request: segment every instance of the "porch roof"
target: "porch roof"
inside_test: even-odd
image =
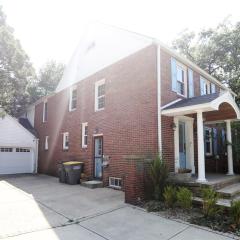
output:
[[[214,114],[218,113],[215,111],[222,111],[225,113],[226,111],[229,112],[229,117],[226,116],[226,119],[240,119],[240,110],[231,94],[228,92],[227,92],[220,94],[218,93],[205,95],[186,99],[181,100],[177,102],[174,102],[162,110],[162,115],[171,116],[177,116],[184,115],[193,114],[199,111],[206,112],[213,112]]]

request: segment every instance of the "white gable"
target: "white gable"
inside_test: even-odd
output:
[[[2,118],[1,116],[0,119],[0,146],[13,147],[35,147],[36,143],[34,142],[35,138],[31,133],[18,123],[18,121],[8,115],[7,115]]]
[[[78,46],[70,61],[65,69],[63,77],[56,89],[56,93],[71,85],[85,78],[110,65],[152,44],[152,39],[130,32],[113,27],[100,24],[95,24],[90,27]]]

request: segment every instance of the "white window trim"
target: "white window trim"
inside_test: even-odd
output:
[[[177,89],[177,93],[176,91],[177,95],[184,97],[187,97],[187,93],[188,95],[187,90],[187,67],[181,63],[177,61],[176,64],[176,66],[181,68],[184,72],[184,83],[183,81],[184,87],[184,94],[179,93]],[[177,82],[179,82],[178,79]]]
[[[105,79],[104,79],[97,81],[95,84],[95,112],[100,111],[105,109],[103,108],[98,108],[98,97],[99,99],[98,94],[98,87],[101,85],[105,84]],[[104,96],[106,95],[102,95],[101,97]]]
[[[48,150],[49,146],[48,142],[49,136],[45,136],[45,142],[44,149],[47,150]]]
[[[43,103],[43,111],[42,120],[43,122],[47,122],[47,118],[45,121],[46,114],[45,116],[45,109],[46,111],[45,107],[46,109],[46,105],[44,105],[48,103],[46,99]],[[48,112],[48,109],[47,110]]]
[[[76,110],[76,108],[72,108],[72,94],[74,90],[77,90],[77,86],[75,86],[77,85],[73,86],[70,88],[69,97],[69,110],[70,112]]]
[[[121,189],[122,187],[123,186],[114,185],[116,184],[111,184],[111,180],[113,179],[115,183],[115,180],[117,180],[121,181],[122,184],[122,178],[114,177],[109,177],[109,187],[111,187],[117,189]]]
[[[66,146],[66,136],[68,136],[68,143],[69,141],[69,133],[68,132],[64,132],[63,135],[63,150],[68,150],[69,148],[69,146]]]
[[[213,143],[212,132],[212,128],[206,127],[205,128],[205,133],[206,135],[206,130],[209,131],[210,136],[209,137],[210,148],[210,152],[206,152],[206,149],[205,151],[205,155],[208,156],[212,156],[213,154]],[[205,146],[206,144],[206,136],[205,138]]]
[[[84,122],[86,123],[82,123],[82,148],[87,148],[87,144],[84,144],[84,140],[85,136],[89,136],[85,134],[85,127],[88,126],[88,122]]]

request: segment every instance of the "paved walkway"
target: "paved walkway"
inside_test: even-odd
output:
[[[124,204],[124,196],[122,192],[106,188],[100,189],[89,189],[79,186],[71,186],[58,183],[56,178],[43,175],[31,176],[33,175],[25,175],[0,179],[0,239],[23,240],[37,239],[52,240],[76,240],[80,239],[89,240],[163,240],[171,239],[174,240],[202,240],[206,239],[217,240],[229,240],[229,238],[208,231],[170,220],[155,215],[126,204]]]

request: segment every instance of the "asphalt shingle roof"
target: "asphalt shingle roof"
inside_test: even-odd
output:
[[[37,137],[37,133],[36,131],[32,126],[28,119],[24,118],[19,118],[18,121],[21,125],[29,131],[36,137]]]
[[[213,94],[209,94],[201,96],[199,96],[191,98],[184,99],[177,102],[165,108],[164,109],[164,110],[177,108],[190,106],[195,105],[207,103],[212,101],[219,97],[219,93],[215,93]]]

